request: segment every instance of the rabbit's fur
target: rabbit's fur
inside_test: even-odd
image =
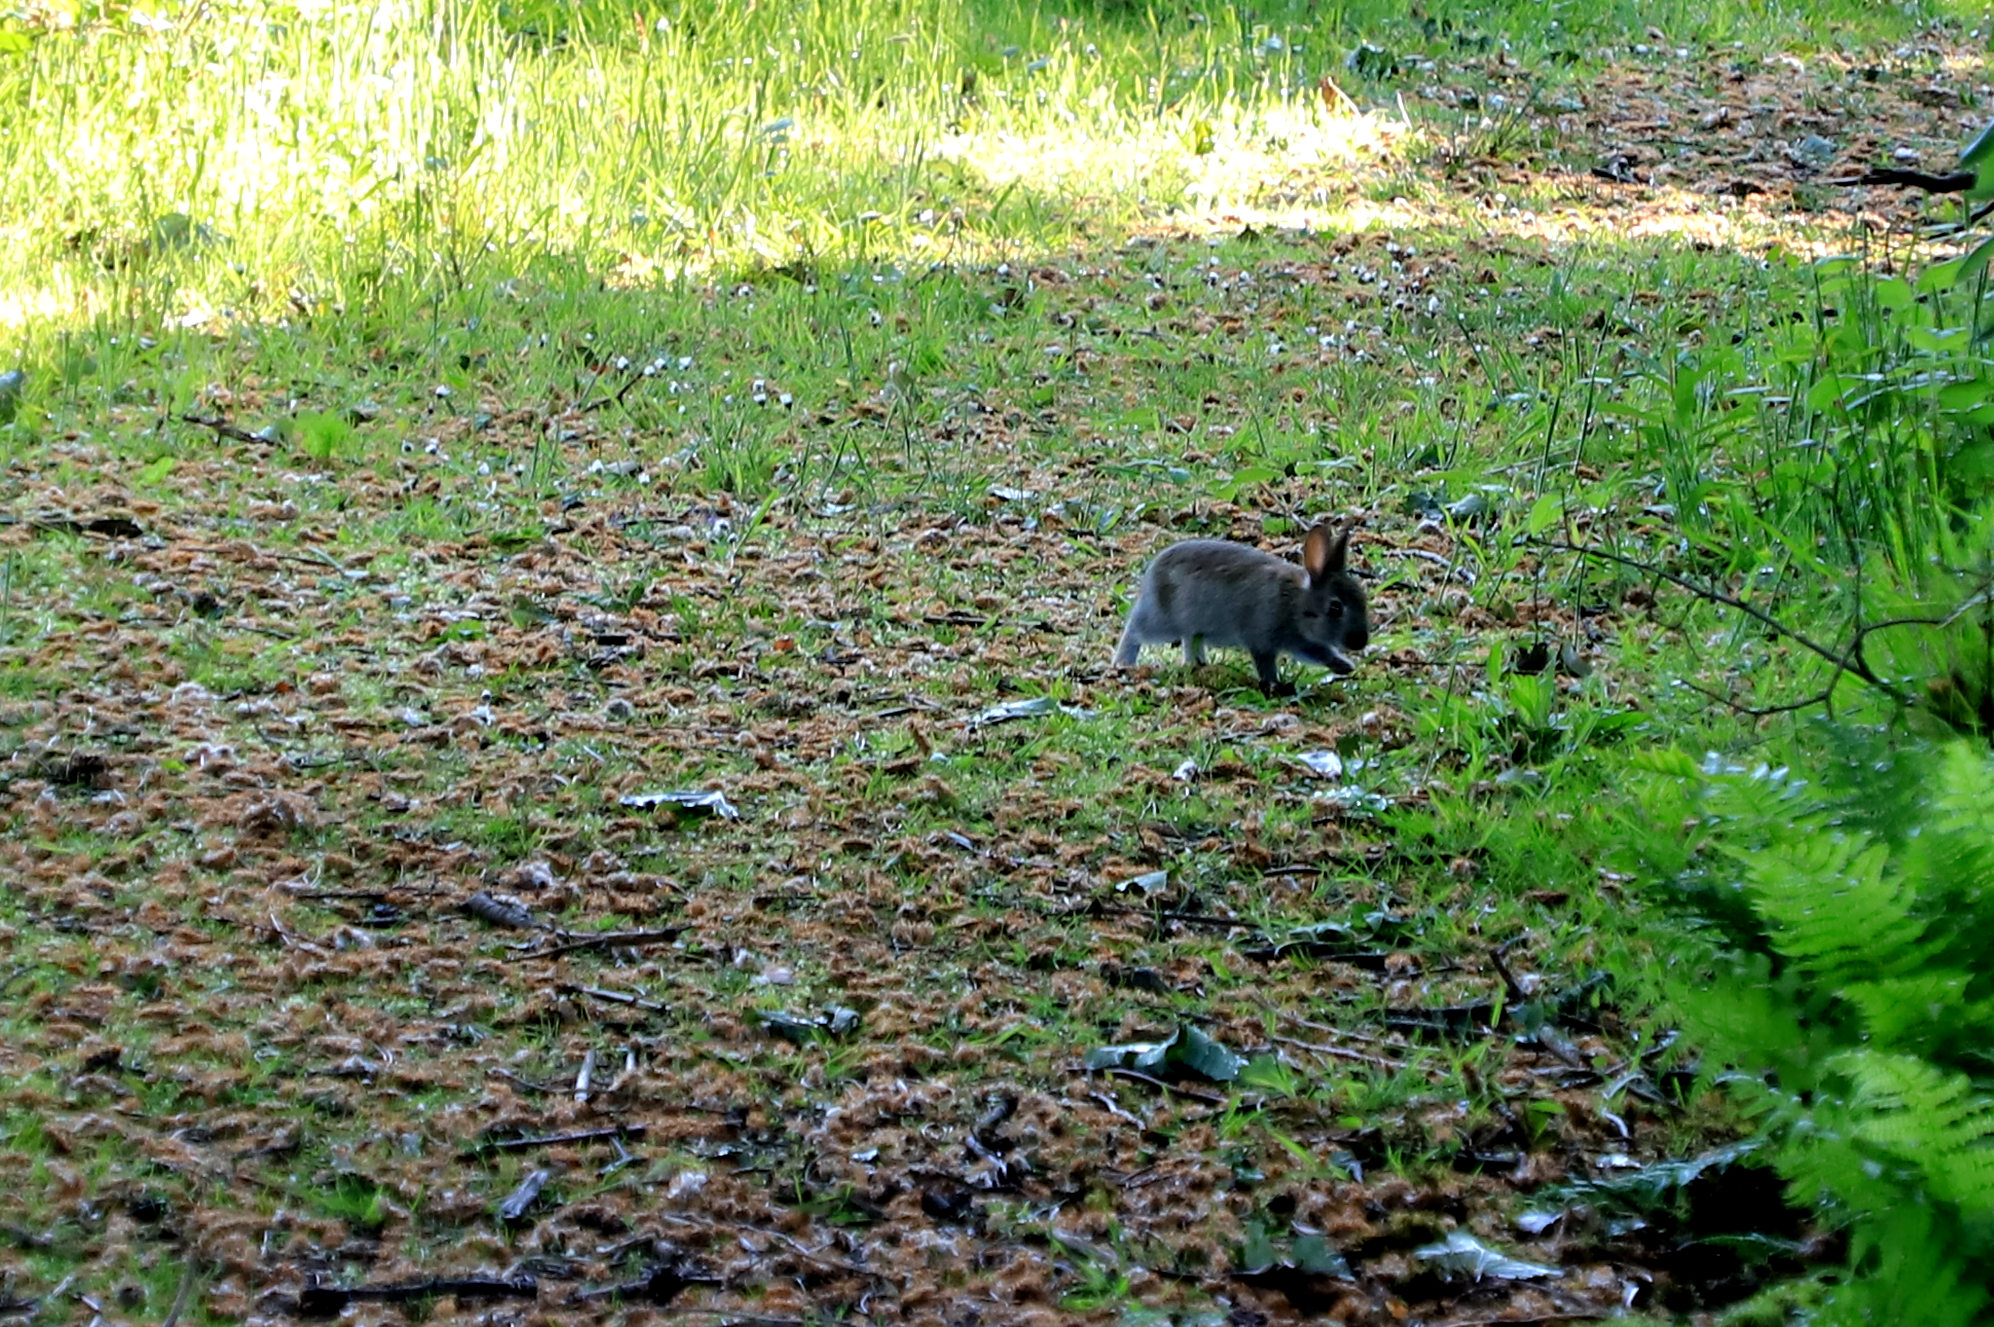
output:
[[[1251,655],[1264,693],[1280,689],[1276,660],[1282,653],[1347,674],[1356,667],[1346,652],[1364,650],[1369,638],[1368,602],[1360,584],[1346,569],[1349,529],[1334,535],[1326,522],[1308,532],[1301,566],[1241,543],[1201,539],[1180,542],[1159,553],[1147,567],[1114,658],[1117,666],[1135,665],[1142,645],[1182,641],[1186,664],[1203,664],[1206,645],[1244,648]]]

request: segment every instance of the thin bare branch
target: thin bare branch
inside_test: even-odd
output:
[[[1665,580],[1704,600],[1735,609],[1833,665],[1839,671],[1847,671],[1901,705],[1910,705],[1911,697],[1875,673],[1861,657],[1860,646],[1864,633],[1859,630],[1849,649],[1838,652],[1791,628],[1766,611],[1725,592],[1696,582],[1660,567],[1601,548],[1576,545],[1557,540],[1529,539],[1536,546],[1606,560]]]

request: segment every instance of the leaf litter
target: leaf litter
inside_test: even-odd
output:
[[[296,474],[279,441],[233,425],[175,458],[170,488],[125,486],[123,458],[97,436],[147,425],[115,412],[6,474],[9,556],[34,567],[35,622],[7,622],[6,906],[5,1183],[22,1199],[0,1253],[11,1300],[60,1294],[38,1270],[49,1256],[130,1284],[169,1247],[199,1266],[210,1316],[271,1322],[381,1301],[531,1302],[535,1321],[670,1304],[783,1322],[829,1311],[919,1321],[1110,1319],[1069,1297],[1080,1266],[1115,1269],[1137,1302],[1374,1322],[1471,1310],[1489,1321],[1596,1315],[1653,1291],[1639,1243],[1558,1244],[1559,1221],[1502,1224],[1513,1197],[1562,1180],[1583,1194],[1611,1155],[1664,1163],[1678,1123],[1656,1093],[1619,1092],[1645,1060],[1609,1002],[1554,1037],[1498,1015],[1501,960],[1432,953],[1392,910],[1420,864],[1365,837],[1382,793],[1294,787],[1354,770],[1348,752],[1403,743],[1388,697],[1323,688],[1273,715],[1230,707],[1224,674],[1107,676],[1116,592],[1162,531],[1078,519],[1126,496],[1104,456],[1078,457],[1038,441],[1082,422],[992,390],[979,410],[930,421],[934,440],[987,463],[972,518],[850,494],[752,511],[726,494],[607,488],[539,508],[519,527],[410,525],[409,498],[496,513],[444,446],[334,473]],[[1617,163],[1544,225],[1632,230],[1685,206],[1667,185],[1778,228],[1793,191],[1891,134],[1924,150],[1957,141],[1945,76],[1872,79],[1850,60],[1760,69],[1711,53],[1612,70],[1558,127]],[[1268,247],[1154,329],[1158,345],[1227,343],[1301,313],[1256,293],[1271,282],[1362,314],[1383,299],[1460,296],[1504,242],[1468,241],[1402,266],[1401,293],[1347,271],[1392,260],[1390,235]],[[1408,622],[1453,595],[1454,535],[1418,508],[1369,511],[1359,557],[1410,553],[1373,595],[1382,621]],[[1320,497],[1282,474],[1151,518],[1256,539],[1264,510]],[[1084,272],[1045,269],[1055,309],[1146,298],[1154,254],[1140,243]],[[1214,399],[1165,455],[1191,475],[1242,418]],[[1446,1091],[1445,1040],[1484,1045],[1485,1113]],[[1105,379],[1158,373],[1148,348],[1101,337],[1074,355]],[[490,451],[546,445],[532,413],[485,402]],[[558,431],[571,474],[614,440],[602,410]],[[891,434],[871,401],[824,401],[823,427]],[[1354,1117],[1340,1096],[1380,1072],[1414,1087]],[[1412,678],[1417,660],[1387,639],[1365,670]],[[1437,1147],[1452,1166],[1393,1174],[1388,1156]],[[1132,696],[1156,706],[1155,732],[1109,726]],[[1562,620],[1540,611],[1568,642],[1640,621]],[[1259,768],[1200,732],[1254,737],[1271,763]],[[1489,163],[1486,179],[1556,176],[1550,162]],[[935,745],[945,715],[969,713],[955,753]],[[1468,868],[1426,907],[1469,903]],[[1821,88],[1864,89],[1863,105],[1833,110]],[[1202,1083],[1179,1088],[1143,1068],[1187,1069]],[[701,821],[674,834],[661,807]],[[1324,338],[1325,364],[1359,352]]]

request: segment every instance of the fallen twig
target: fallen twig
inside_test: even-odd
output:
[[[1342,1038],[1363,1042],[1393,1050],[1406,1049],[1402,1044],[1385,1038],[1341,1028],[1308,1019],[1278,1006],[1264,997],[1256,997],[1254,1002],[1284,1021],[1314,1030],[1329,1033]]]
[[[581,986],[563,983],[556,986],[557,993],[579,995],[654,1012],[668,1012],[668,1006],[633,994],[589,986]]]
[[[189,412],[179,416],[183,422],[209,429],[220,437],[235,441],[265,446],[275,446],[274,438],[260,437],[231,423],[221,416],[205,417]]]
[[[435,1278],[417,1281],[348,1287],[328,1285],[313,1274],[299,1295],[299,1311],[301,1316],[335,1316],[353,1303],[363,1301],[403,1303],[449,1295],[459,1299],[510,1298],[537,1299],[539,1285],[533,1277],[523,1275],[516,1278],[475,1277],[457,1278]]]
[[[668,1304],[688,1285],[722,1286],[726,1283],[722,1277],[689,1273],[675,1263],[656,1268],[643,1278],[588,1290],[580,1290],[570,1296],[570,1302],[585,1302],[602,1299],[617,1298],[660,1306]]]
[[[674,942],[688,930],[687,925],[658,930],[614,932],[571,939],[559,945],[522,954],[524,958],[541,959],[583,950],[612,947],[637,947]]]
[[[541,1147],[610,1139],[637,1138],[645,1135],[646,1127],[643,1123],[631,1123],[600,1129],[508,1139],[489,1140],[476,1143],[458,1153],[461,1159],[476,1159],[490,1153],[523,1151]]]
[[[1914,188],[1927,193],[1955,193],[1964,192],[1973,186],[1977,178],[1977,171],[1955,171],[1940,175],[1902,168],[1875,168],[1858,177],[1830,182],[1838,184],[1873,185]]]
[[[1224,1106],[1229,1104],[1228,1099],[1217,1094],[1203,1092],[1164,1080],[1136,1070],[1120,1067],[1109,1067],[1099,1071],[1112,1076],[1124,1078],[1145,1083],[1169,1093],[1214,1106]]]
[[[1354,1061],[1396,1072],[1405,1070],[1409,1067],[1406,1063],[1339,1047],[1304,1041],[1296,1038],[1279,1035],[1270,1035],[1269,1040],[1275,1043],[1291,1046],[1317,1054]]]
[[[1944,619],[1892,619],[1859,627],[1848,649],[1838,652],[1783,624],[1770,613],[1711,586],[1700,584],[1663,568],[1598,547],[1575,545],[1562,541],[1535,539],[1526,541],[1539,547],[1602,559],[1665,580],[1707,601],[1721,604],[1742,613],[1835,666],[1837,672],[1848,672],[1901,705],[1910,706],[1912,698],[1874,672],[1862,656],[1863,641],[1871,631],[1906,625],[1944,625]]]
[[[195,1284],[199,1277],[200,1268],[199,1259],[189,1258],[181,1281],[169,1311],[161,1323],[161,1327],[175,1327],[187,1306]]]

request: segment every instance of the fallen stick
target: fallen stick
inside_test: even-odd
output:
[[[460,1159],[471,1160],[492,1153],[520,1151],[541,1147],[610,1139],[636,1138],[644,1136],[647,1127],[639,1122],[600,1129],[479,1142],[459,1153]]]
[[[364,1301],[402,1303],[448,1295],[461,1299],[510,1298],[538,1298],[538,1282],[529,1276],[508,1279],[491,1277],[435,1278],[417,1281],[348,1287],[329,1285],[314,1276],[308,1280],[299,1297],[300,1316],[335,1316],[353,1303]]]
[[[676,941],[690,927],[680,926],[663,930],[615,932],[578,938],[559,945],[524,953],[520,957],[532,959],[546,958],[582,950],[611,947],[636,947]]]

